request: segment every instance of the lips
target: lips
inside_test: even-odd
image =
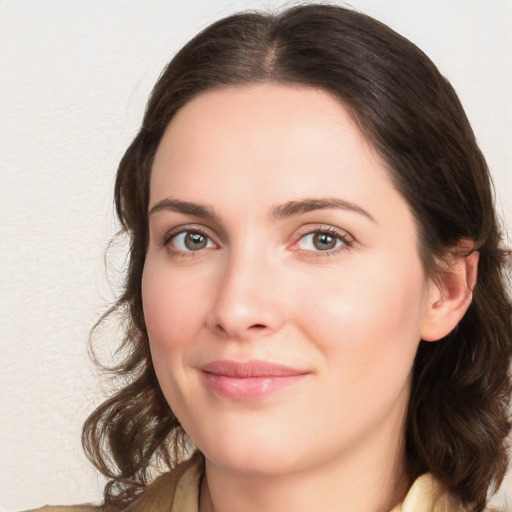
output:
[[[254,400],[264,398],[296,383],[306,377],[309,372],[279,364],[263,361],[236,362],[232,361],[220,360],[208,363],[200,368],[206,386],[212,393],[222,398],[234,400]]]

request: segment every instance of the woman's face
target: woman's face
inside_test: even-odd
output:
[[[415,224],[407,204],[392,184],[383,163],[367,143],[345,108],[324,91],[273,84],[263,84],[216,90],[202,94],[179,111],[166,130],[154,160],[150,191],[150,237],[142,283],[144,311],[154,364],[163,393],[185,430],[210,462],[225,468],[254,473],[284,473],[330,461],[398,452],[409,393],[411,369],[426,318],[430,286],[420,262]]]

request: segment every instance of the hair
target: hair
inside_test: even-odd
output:
[[[457,95],[429,58],[413,44],[380,22],[358,12],[332,5],[314,4],[293,7],[274,14],[250,12],[233,15],[211,25],[190,41],[166,67],[152,91],[140,129],[120,162],[115,187],[115,205],[123,230],[130,239],[129,260],[124,291],[108,314],[120,313],[124,321],[123,360],[111,370],[121,378],[121,387],[88,418],[83,431],[83,445],[90,459],[109,480],[105,490],[105,504],[117,509],[136,498],[150,479],[154,465],[172,467],[183,453],[186,436],[160,390],[153,367],[142,307],[141,280],[148,240],[148,200],[152,162],[163,133],[178,110],[193,98],[211,89],[266,82],[313,87],[329,92],[350,111],[361,130],[386,165],[395,186],[407,202],[418,226],[420,255],[427,274],[436,275],[436,261],[464,239],[472,241],[479,254],[478,280],[470,307],[456,329],[435,344],[421,341],[414,365],[411,392],[404,433],[405,458],[410,479],[429,471],[474,512],[483,510],[489,494],[499,486],[507,467],[506,438],[510,428],[508,408],[511,385],[508,368],[512,355],[512,304],[507,292],[510,254],[504,247],[493,203],[492,185],[488,169]]]

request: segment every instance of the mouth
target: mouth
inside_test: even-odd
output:
[[[310,372],[274,363],[258,360],[243,362],[220,360],[205,364],[200,369],[207,388],[214,394],[221,398],[233,400],[254,400],[261,399],[291,386],[306,377]]]

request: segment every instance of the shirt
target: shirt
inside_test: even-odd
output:
[[[199,512],[199,489],[204,467],[203,459],[200,453],[196,452],[190,459],[179,465],[173,470],[159,476],[146,488],[144,492],[122,511],[124,512]],[[395,507],[389,512],[467,512],[466,508],[452,495],[430,474],[424,474],[414,482],[403,502]],[[101,507],[88,505],[80,506],[48,506],[28,512],[101,512]]]

